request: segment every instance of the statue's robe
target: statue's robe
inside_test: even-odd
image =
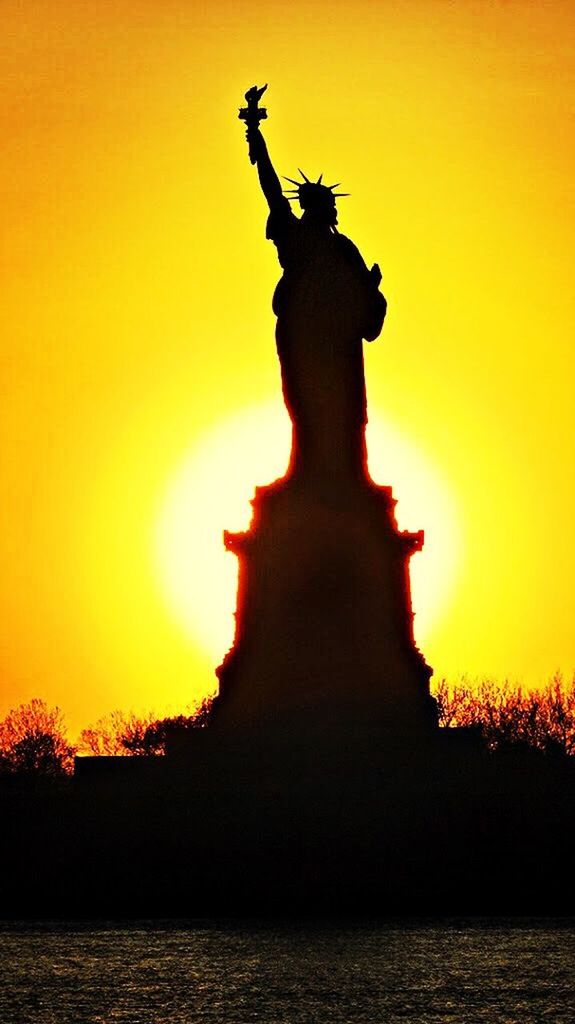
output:
[[[316,474],[360,472],[365,468],[365,427],[367,415],[362,339],[372,340],[380,333],[386,310],[386,302],[355,245],[345,236],[305,215],[301,219],[295,216],[287,199],[281,198],[270,214],[266,234],[276,244],[280,263],[284,272],[274,294],[273,308],[278,318],[276,336],[284,398],[294,426],[293,469]]]

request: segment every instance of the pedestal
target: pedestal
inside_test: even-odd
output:
[[[291,477],[256,490],[251,527],[243,534],[225,534],[225,546],[239,558],[239,578],[234,645],[217,671],[220,686],[214,709],[213,729],[228,735],[265,738],[268,742],[336,745],[356,738],[358,743],[377,744],[386,736],[423,735],[435,730],[437,723],[435,702],[429,692],[430,669],[414,642],[409,579],[409,557],[423,546],[423,534],[398,531],[391,490],[366,480],[352,480],[344,487],[317,486]]]

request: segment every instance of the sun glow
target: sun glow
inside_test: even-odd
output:
[[[231,645],[237,582],[237,558],[225,552],[222,539],[224,529],[235,531],[247,528],[251,517],[250,501],[256,485],[266,484],[284,474],[289,456],[291,429],[288,417],[280,404],[271,403],[252,407],[215,426],[200,444],[191,449],[177,468],[157,518],[156,561],[159,578],[168,603],[184,630],[217,662]],[[425,549],[411,561],[413,606],[416,613],[416,640],[423,646],[439,616],[447,609],[461,562],[461,536],[454,502],[447,485],[425,454],[376,415],[371,417],[368,429],[369,464],[372,477],[379,483],[391,483],[398,503],[396,513],[400,529],[425,529]]]

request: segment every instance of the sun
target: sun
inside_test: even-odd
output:
[[[291,425],[282,404],[266,403],[241,411],[212,428],[199,443],[191,447],[177,467],[159,510],[154,541],[154,557],[158,581],[173,615],[194,644],[200,646],[217,665],[232,644],[237,580],[237,559],[225,551],[222,538],[224,529],[236,531],[248,528],[255,486],[266,484],[283,475],[288,463],[291,439]],[[367,434],[370,472],[375,482],[391,484],[397,502],[396,513],[400,529],[425,530],[424,551],[411,559],[411,575],[416,641],[423,646],[435,623],[448,606],[461,562],[461,534],[454,500],[447,484],[425,454],[376,414],[370,417]]]

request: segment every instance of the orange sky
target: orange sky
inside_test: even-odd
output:
[[[278,171],[292,176],[297,166],[343,184],[352,197],[340,201],[340,227],[382,271],[390,311],[382,337],[365,352],[370,415],[384,422],[394,438],[377,478],[394,485],[401,525],[426,528],[425,608],[417,605],[424,652],[438,674],[489,674],[537,684],[557,669],[575,669],[575,554],[571,539],[575,500],[573,227],[574,223],[575,7],[570,2],[422,2],[191,3],[186,0],[3,1],[0,51],[3,225],[1,245],[0,712],[35,695],[62,706],[75,729],[114,707],[177,709],[213,688],[218,633],[205,644],[197,594],[204,588],[233,604],[233,572],[185,554],[175,532],[168,553],[158,541],[176,483],[187,472],[189,536],[212,522],[217,538],[228,511],[227,468],[246,458],[237,424],[266,407],[281,409],[270,302],[278,271],[274,248],[265,238],[265,212],[236,113],[246,87],[269,80],[267,137]],[[450,509],[453,550],[450,583],[433,615],[432,576],[443,587],[433,531],[442,503]],[[286,460],[279,441],[256,427],[246,493],[261,479],[264,454],[274,476]],[[180,561],[197,596],[177,610],[164,582]],[[217,452],[219,477],[199,477],[206,451]],[[418,499],[413,474],[432,483]],[[406,521],[407,497],[412,482],[416,492]]]

